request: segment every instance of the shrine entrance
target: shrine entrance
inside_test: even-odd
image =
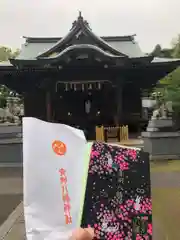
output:
[[[52,97],[52,118],[53,122],[61,123],[69,125],[83,129],[88,132],[95,131],[95,126],[100,124],[105,125],[110,125],[114,124],[115,99],[114,91],[114,87],[110,81],[90,81],[86,82],[56,82],[56,90]]]

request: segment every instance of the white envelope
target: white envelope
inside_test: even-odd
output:
[[[23,118],[23,156],[24,178],[24,207],[25,221],[27,240],[45,240],[43,239],[51,240],[67,240],[71,236],[73,228],[74,229],[80,226],[80,219],[82,212],[84,198],[88,167],[87,144],[84,133],[80,130],[61,124],[48,123],[34,118]],[[65,190],[66,196],[68,195],[70,199],[69,204],[70,208],[67,214],[69,214],[68,220],[72,219],[72,223],[66,224],[64,213],[64,208],[67,203],[63,198],[63,194],[62,190]],[[67,179],[66,183],[61,181],[61,177],[65,177],[62,179]],[[66,173],[59,172],[60,169],[64,169]]]

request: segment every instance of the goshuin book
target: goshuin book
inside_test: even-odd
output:
[[[95,231],[96,239],[122,240],[127,239],[127,240],[134,239],[152,239],[152,210],[150,186],[150,179],[149,158],[148,154],[138,149],[112,145],[99,142],[93,142],[91,149],[90,160],[88,168],[88,175],[86,187],[86,191],[81,226],[84,227],[89,226],[93,227]]]

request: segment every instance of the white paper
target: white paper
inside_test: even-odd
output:
[[[78,227],[79,213],[82,191],[82,182],[85,164],[84,159],[87,144],[83,131],[61,124],[48,123],[34,118],[23,118],[23,156],[24,178],[24,205],[25,221],[27,240],[56,240],[67,240],[71,236],[72,230]],[[66,170],[68,194],[69,193],[71,207],[70,211],[72,219],[72,224],[67,225],[65,222],[64,211],[64,203],[62,197],[62,193],[59,170],[62,168]],[[66,146],[66,151],[65,155],[58,155],[53,151],[52,144],[56,140],[63,142]]]

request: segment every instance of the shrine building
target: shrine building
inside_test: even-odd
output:
[[[138,44],[135,40],[135,35],[125,36],[106,36],[100,37],[94,34],[88,22],[79,14],[77,20],[73,22],[71,28],[65,37],[53,37],[43,38],[25,37],[25,42],[22,46],[20,54],[17,58],[9,60],[9,63],[0,63],[0,83],[6,86],[20,94],[24,97],[24,106],[25,116],[30,117],[35,117],[47,121],[67,124],[94,132],[96,125],[112,126],[119,125],[128,125],[130,130],[138,129],[143,120],[141,99],[143,90],[151,91],[158,81],[180,65],[180,61],[175,59],[167,59],[155,58],[142,52]]]

